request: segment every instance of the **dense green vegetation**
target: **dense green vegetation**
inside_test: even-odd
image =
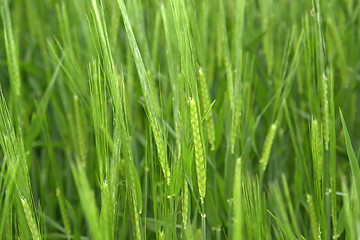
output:
[[[1,0],[0,62],[0,239],[273,239],[358,239],[360,235],[360,130],[359,92],[360,86],[360,1],[310,0],[302,1],[268,0],[249,1],[241,0]]]

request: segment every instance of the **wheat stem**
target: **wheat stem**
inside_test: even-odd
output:
[[[198,113],[196,103],[194,99],[190,98],[189,98],[188,102],[190,107],[190,115],[193,138],[195,150],[195,158],[197,177],[198,184],[200,197],[202,204],[204,199],[206,192],[206,162],[204,158],[204,152],[203,145],[200,133],[200,129]]]
[[[32,214],[32,212],[28,203],[26,199],[22,197],[21,196],[21,201],[24,211],[27,221],[30,231],[34,240],[40,240],[40,236],[39,233],[38,228]]]
[[[264,173],[267,167],[269,158],[270,156],[271,149],[276,132],[277,128],[277,123],[273,123],[275,124],[272,124],[268,132],[265,140],[263,149],[262,156],[260,160],[260,168],[261,174]]]

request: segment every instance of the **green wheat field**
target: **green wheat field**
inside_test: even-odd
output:
[[[57,239],[75,240],[150,239],[213,239],[217,240],[306,239],[360,239],[360,21],[360,2],[356,0],[141,0],[0,0],[1,15],[0,30],[0,239],[22,240]]]

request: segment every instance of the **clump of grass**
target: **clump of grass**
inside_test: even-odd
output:
[[[1,0],[1,6],[0,50],[0,239],[272,239],[357,239],[360,235],[360,172],[358,164],[359,127],[358,114],[360,39],[358,32],[360,3],[353,1],[276,1],[244,1],[166,0],[148,1],[143,0],[39,1],[35,0],[17,1]]]

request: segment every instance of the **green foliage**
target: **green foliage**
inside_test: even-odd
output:
[[[105,0],[0,0],[0,147],[0,239],[276,239],[358,239],[360,235],[360,131],[359,111],[360,49],[360,1],[315,0],[297,1],[273,0],[258,1],[235,0],[119,0],[115,1]]]

